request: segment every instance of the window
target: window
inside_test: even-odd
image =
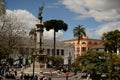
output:
[[[57,49],[57,55],[59,55],[59,49]]]
[[[62,57],[64,54],[64,50],[62,48],[61,53]]]
[[[86,47],[82,47],[81,51],[82,49],[82,52],[86,52]]]
[[[86,43],[87,42],[82,42],[82,45],[85,45]]]

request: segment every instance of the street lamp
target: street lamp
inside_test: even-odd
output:
[[[35,68],[35,61],[36,53],[34,51],[33,56],[33,80],[34,80]]]
[[[68,69],[70,72],[71,61],[72,57],[70,53],[68,59]]]

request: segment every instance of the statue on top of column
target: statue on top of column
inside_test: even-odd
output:
[[[43,5],[39,8],[38,19],[41,20],[42,20],[42,17]]]

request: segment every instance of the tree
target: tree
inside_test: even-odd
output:
[[[103,43],[107,52],[108,50],[110,53],[115,52],[113,53],[117,53],[117,51],[120,46],[120,31],[118,30],[113,30],[115,31],[111,31],[109,32],[103,33],[102,38]]]
[[[107,54],[104,52],[88,51],[90,52],[84,53],[86,54],[79,56],[81,57],[77,57],[77,63],[78,61],[80,65],[81,63],[82,69],[82,70],[89,71],[93,69],[97,70],[98,72],[102,71],[103,72],[107,72],[107,62],[108,54]],[[103,57],[105,58],[102,60],[101,60],[98,58],[102,56]]]
[[[68,29],[68,25],[65,23],[63,22],[65,21],[60,20],[56,20],[52,19],[54,20],[49,20],[44,23],[44,25],[47,31],[48,31],[52,29],[54,30],[54,51],[53,55],[55,56],[55,52],[56,38],[56,32],[58,32],[60,30],[66,31]]]
[[[103,33],[102,37],[103,43],[105,47],[106,51],[108,51],[109,55],[109,67],[108,65],[110,80],[111,78],[111,76],[110,76],[113,70],[113,55],[112,57],[113,53],[117,53],[117,52],[120,47],[120,31],[118,30],[113,30],[115,31],[111,31],[104,33]]]
[[[34,40],[35,48],[36,50],[36,39],[37,37],[36,28],[32,28],[30,32],[29,33],[30,39]]]
[[[5,8],[5,4],[4,4],[3,0],[0,0],[0,15],[7,13],[6,12]]]
[[[64,61],[64,59],[60,56],[54,57],[56,56],[47,56],[46,60],[47,58],[47,63],[51,66],[56,66],[54,67],[59,68],[57,67],[63,65]],[[50,63],[51,61],[51,65]]]
[[[32,28],[29,33],[30,39],[31,39],[35,41],[36,41],[36,36],[37,36],[36,32],[36,28]]]
[[[74,38],[75,37],[79,38],[78,39],[78,48],[77,49],[79,55],[79,47],[80,39],[84,36],[86,36],[85,28],[80,25],[79,25],[73,29]]]
[[[0,24],[1,22],[0,27],[0,43],[1,41],[0,46],[0,53],[4,55],[5,54],[8,59],[9,55],[13,53],[13,49],[16,49],[14,48],[19,46],[20,39],[23,37],[24,37],[25,33],[24,28],[24,24],[19,21],[16,16],[11,15],[13,14],[7,15],[8,14],[5,15],[0,17]]]
[[[85,28],[80,25],[77,25],[79,26],[75,27],[73,31],[74,37],[77,37],[78,39],[78,43],[79,45],[80,39],[83,37],[81,36],[86,36]]]

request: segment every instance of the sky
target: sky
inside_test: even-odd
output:
[[[62,31],[62,30],[57,33],[57,38],[61,40],[65,40],[72,39],[74,38],[73,33],[73,29],[79,25],[83,25],[81,26],[85,28],[85,31],[87,35],[89,38],[100,39],[103,33],[106,32],[111,31],[116,29],[120,30],[120,0],[4,0],[5,2],[5,7],[7,11],[8,14],[11,13],[17,16],[17,18],[21,20],[21,22],[25,23],[26,24],[28,28],[27,29],[29,30],[36,27],[35,24],[37,24],[38,20],[38,12],[41,5],[44,4],[43,12],[42,14],[43,18],[43,22],[47,21],[48,20],[56,19],[59,20],[59,19],[64,21],[64,22],[68,24],[68,29],[66,32]],[[44,30],[44,38],[51,39],[53,38],[53,30],[48,31]]]

